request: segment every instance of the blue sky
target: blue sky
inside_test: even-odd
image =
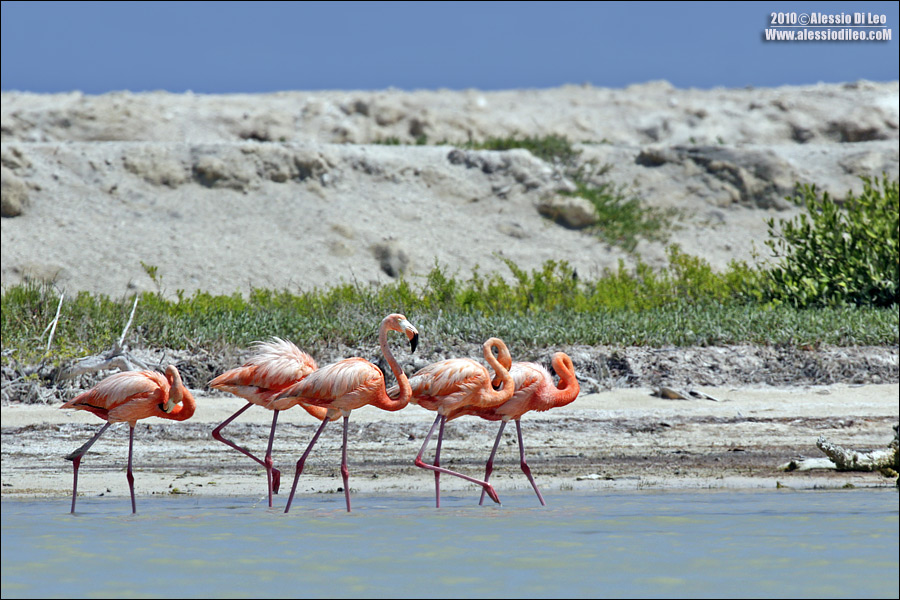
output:
[[[679,87],[739,87],[869,80],[898,80],[898,2],[819,2],[577,3],[455,2],[438,3],[206,2],[31,2],[2,2],[0,89],[42,92],[81,91],[94,94],[117,90],[219,93],[335,89],[540,88],[572,83],[614,88],[662,78]],[[771,13],[885,13],[892,38],[890,42],[777,42],[763,40]]]

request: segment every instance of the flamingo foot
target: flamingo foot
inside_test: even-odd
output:
[[[487,484],[484,489],[487,493],[490,498],[497,504],[501,504],[498,496],[492,485]]]
[[[272,483],[273,493],[277,494],[279,490],[280,486],[281,473],[278,469],[272,468]]]

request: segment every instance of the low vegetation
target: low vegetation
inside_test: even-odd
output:
[[[405,279],[375,288],[347,283],[330,289],[296,292],[256,289],[247,295],[215,296],[203,292],[167,299],[162,293],[142,293],[129,339],[133,345],[190,350],[246,346],[251,342],[277,333],[309,348],[340,344],[374,344],[376,325],[387,312],[402,312],[414,320],[430,343],[443,346],[497,334],[513,345],[544,347],[561,344],[680,346],[748,343],[810,345],[874,345],[898,344],[898,319],[896,308],[851,305],[804,309],[785,303],[768,303],[755,300],[751,282],[766,281],[761,273],[738,263],[724,273],[715,273],[706,262],[670,247],[668,268],[658,272],[640,261],[634,271],[622,265],[594,281],[583,281],[567,263],[548,261],[542,269],[528,272],[507,261],[513,279],[496,274],[459,277],[436,265],[422,281]],[[82,292],[65,301],[51,350],[56,361],[83,356],[109,347],[127,322],[133,301]],[[4,364],[12,356],[20,363],[37,362],[42,358],[50,324],[54,319],[59,299],[57,291],[47,285],[25,284],[7,288],[2,295],[2,339]]]

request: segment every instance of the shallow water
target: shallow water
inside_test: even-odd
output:
[[[533,495],[505,495],[503,507],[478,507],[476,493],[444,496],[439,511],[426,496],[393,497],[354,495],[354,513],[345,513],[342,494],[297,498],[288,516],[256,499],[204,497],[138,497],[138,515],[131,515],[128,498],[79,498],[77,514],[69,515],[69,501],[2,501],[2,597],[324,597],[694,597],[898,597],[898,494],[895,490],[797,491],[780,490],[760,492],[729,491],[570,493],[547,493],[548,506],[541,509]]]

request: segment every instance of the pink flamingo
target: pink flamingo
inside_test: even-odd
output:
[[[274,409],[272,423],[265,460],[261,460],[246,449],[225,438],[221,432],[227,425],[253,405],[267,407],[272,398],[289,387],[297,383],[317,369],[317,362],[309,355],[292,343],[274,336],[269,342],[254,342],[256,353],[242,366],[225,372],[209,382],[210,387],[231,393],[247,400],[247,404],[215,428],[211,434],[214,438],[251,458],[266,469],[269,507],[273,507],[273,493],[279,492],[281,472],[273,466],[272,452],[274,437],[279,411]],[[300,404],[302,408],[320,420],[324,419],[327,411],[323,408]]]
[[[408,379],[393,356],[387,344],[387,332],[391,330],[403,333],[409,340],[411,351],[414,352],[418,342],[418,331],[402,314],[389,314],[381,323],[379,330],[379,345],[398,383],[399,393],[396,397],[391,397],[385,387],[384,375],[378,367],[363,358],[349,358],[318,369],[301,381],[285,390],[272,400],[271,409],[283,410],[300,403],[326,408],[329,418],[322,422],[305,451],[297,463],[293,485],[284,513],[289,511],[305,462],[328,420],[343,415],[343,437],[341,471],[348,513],[351,509],[349,479],[349,470],[347,464],[347,434],[349,417],[352,410],[369,404],[388,411],[400,410],[408,404],[411,394]]]
[[[498,338],[489,338],[483,345],[484,358],[492,367],[502,383],[500,391],[492,387],[491,377],[487,369],[477,361],[467,358],[457,358],[436,362],[420,370],[410,378],[409,383],[412,390],[411,402],[438,413],[415,460],[416,467],[435,471],[436,506],[440,508],[440,474],[444,473],[456,476],[482,486],[483,490],[496,502],[500,502],[495,490],[489,483],[440,467],[440,450],[446,421],[469,411],[485,410],[503,404],[511,398],[514,390],[513,380],[504,364],[508,365],[512,362],[509,351],[504,342]],[[434,464],[430,466],[421,459],[438,423],[440,427]],[[498,358],[493,353],[494,347],[498,352]]]
[[[529,467],[526,463],[520,421],[521,417],[529,411],[544,411],[569,404],[578,396],[580,389],[571,358],[563,352],[558,352],[553,355],[551,362],[554,370],[560,378],[559,384],[555,385],[549,372],[542,365],[532,362],[517,362],[512,364],[509,371],[514,381],[515,390],[511,399],[498,406],[483,409],[466,407],[449,416],[448,420],[464,414],[474,414],[484,419],[493,421],[500,420],[501,424],[491,453],[486,465],[485,482],[488,481],[493,469],[493,462],[505,426],[511,420],[515,420],[517,431],[520,456],[520,467],[529,480],[541,504],[546,504],[534,480]],[[495,377],[494,383],[499,385],[500,381],[499,375]],[[483,492],[479,504],[485,502]]]
[[[81,460],[88,450],[113,423],[128,422],[130,426],[129,449],[127,473],[133,514],[136,512],[132,463],[134,429],[138,420],[152,416],[179,421],[187,420],[194,414],[196,407],[195,399],[184,385],[177,369],[173,364],[166,368],[165,376],[155,371],[131,371],[118,373],[104,379],[93,388],[80,394],[60,407],[66,409],[87,410],[108,422],[87,442],[65,458],[73,462],[73,492],[71,512],[75,512],[78,472]]]

